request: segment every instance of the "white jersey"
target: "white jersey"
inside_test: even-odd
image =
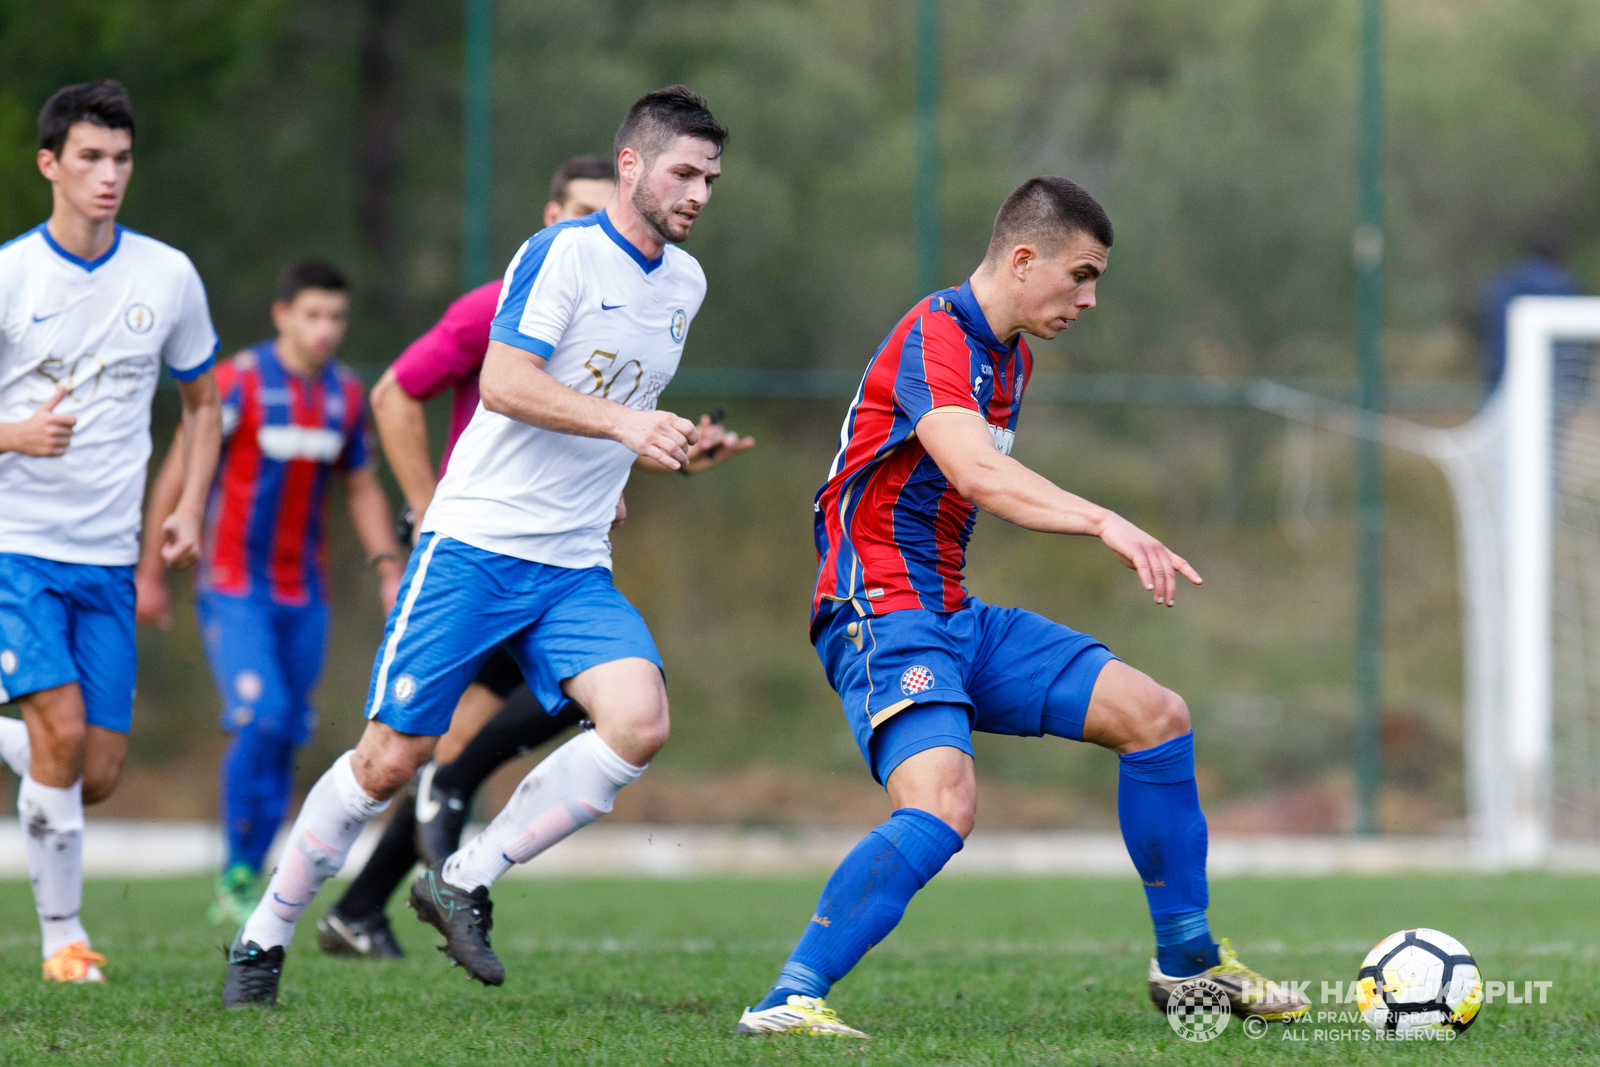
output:
[[[118,226],[110,250],[90,262],[61,249],[42,224],[0,247],[0,422],[24,422],[63,385],[69,390],[54,410],[78,416],[70,444],[60,457],[35,457],[16,452],[0,452],[0,551],[74,563],[126,565],[137,563],[141,505],[150,451],[150,406],[163,360],[179,379],[190,380],[210,367],[218,347],[201,280],[186,255],[153,239]]]
[[[546,228],[526,241],[507,270],[490,338],[545,357],[545,371],[566,386],[641,410],[652,410],[678,366],[689,324],[703,301],[707,283],[694,257],[670,244],[659,259],[648,260],[614,228],[604,211]],[[636,455],[621,443],[542,429],[486,410],[481,403],[458,441],[421,526],[492,552],[565,568],[610,567],[609,528]]]

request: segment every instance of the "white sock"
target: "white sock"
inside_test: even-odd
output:
[[[28,773],[31,759],[31,746],[26,725],[24,720],[0,716],[0,761],[4,761],[20,778]]]
[[[324,882],[341,870],[346,856],[367,822],[388,807],[389,801],[373,798],[356,781],[352,765],[353,752],[345,752],[314,785],[290,831],[277,867],[261,900],[243,927],[242,941],[254,941],[264,949],[290,943],[296,922],[309,905]]]
[[[84,826],[81,779],[69,788],[44,786],[25,774],[18,792],[18,810],[25,833],[25,851],[41,928],[43,957],[47,959],[72,942],[90,943],[79,917],[82,897],[82,839]]]
[[[524,862],[612,810],[614,799],[623,787],[637,779],[645,768],[633,766],[619,757],[593,730],[585,730],[552,753],[527,775],[490,825],[445,861],[442,872],[445,882],[467,891],[492,884],[514,865]]]

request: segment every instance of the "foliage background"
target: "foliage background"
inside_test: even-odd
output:
[[[1350,377],[1357,0],[945,0],[943,277],[958,282],[981,254],[996,205],[1019,180],[1042,171],[1073,176],[1105,200],[1119,232],[1099,309],[1057,342],[1037,346],[1040,371]],[[186,250],[201,269],[225,346],[264,336],[270,279],[285,261],[316,254],[346,265],[359,289],[346,360],[381,366],[436,317],[460,286],[460,2],[448,0],[0,0],[0,233],[17,233],[47,214],[47,188],[34,169],[33,114],[66,82],[111,75],[130,86],[140,121],[138,167],[123,221]],[[535,227],[552,167],[574,153],[606,149],[622,110],[641,92],[678,80],[702,90],[733,132],[715,202],[689,243],[711,282],[685,365],[858,368],[912,297],[909,0],[500,0],[495,6],[493,243],[498,266]],[[1246,410],[1033,405],[1018,436],[1017,457],[1169,538],[1209,579],[1160,613],[1101,548],[979,522],[969,584],[986,599],[1029,606],[1086,630],[1189,699],[1198,729],[1202,781],[1216,827],[1336,829],[1349,824],[1353,565],[1349,442],[1319,436],[1311,465],[1286,464],[1281,422]],[[844,401],[730,402],[730,422],[759,436],[756,452],[702,480],[639,477],[628,491],[632,520],[616,537],[618,582],[649,617],[669,665],[676,732],[652,775],[625,796],[624,818],[786,821],[806,814],[859,822],[880,807],[805,638],[811,496],[826,467]],[[1583,0],[1414,0],[1388,6],[1388,373],[1393,381],[1470,381],[1475,373],[1474,306],[1486,275],[1544,234],[1563,234],[1587,286],[1600,279],[1600,8]],[[1385,825],[1391,829],[1445,828],[1461,813],[1459,621],[1448,498],[1439,475],[1419,460],[1387,458]],[[188,613],[172,632],[141,635],[141,688],[129,778],[110,811],[203,816],[215,804],[216,704]],[[1115,760],[1064,742],[983,739],[984,822],[1093,825],[1110,821]],[[337,625],[320,697],[324,723],[301,768],[313,774],[353,740],[382,617],[344,522],[333,522]],[[175,401],[158,399],[155,432],[170,434]],[[667,392],[664,404],[711,408],[719,400]]]

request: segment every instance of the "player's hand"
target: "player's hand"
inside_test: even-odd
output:
[[[392,611],[397,600],[403,575],[403,571],[398,564],[391,562],[388,566],[384,567],[379,574],[381,602],[386,616]]]
[[[199,517],[185,514],[181,511],[176,511],[165,520],[162,527],[163,543],[161,550],[161,558],[169,570],[189,570],[198,562],[201,543],[201,522]]]
[[[1193,584],[1200,585],[1204,581],[1186,560],[1172,552],[1163,543],[1120,516],[1110,514],[1099,534],[1102,541],[1118,555],[1126,566],[1137,571],[1146,589],[1152,593],[1156,603],[1167,606],[1174,605],[1177,587],[1176,576],[1181,574]]]
[[[38,408],[28,419],[12,425],[13,450],[32,456],[45,457],[61,456],[67,450],[77,419],[76,415],[56,412],[55,409],[67,392],[66,386],[58,386],[54,396]]]
[[[172,622],[169,591],[164,573],[158,569],[153,572],[141,566],[135,573],[136,601],[136,621],[141,624],[155,626],[163,630],[170,629]]]
[[[753,437],[744,437],[726,429],[708,415],[703,415],[697,428],[698,440],[687,449],[688,469],[692,474],[707,470],[725,461],[732,456],[749,449],[754,443]]]
[[[694,424],[668,411],[635,411],[625,408],[626,415],[615,438],[635,453],[670,470],[679,470],[688,464],[687,448],[699,438]]]

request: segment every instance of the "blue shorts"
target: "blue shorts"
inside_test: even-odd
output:
[[[611,572],[603,567],[576,569],[545,565],[480,549],[436,533],[428,533],[411,555],[395,607],[389,615],[368,694],[366,714],[402,733],[435,736],[447,732],[458,699],[496,648],[503,646],[514,657],[536,701],[553,716],[569,703],[561,683],[594,666],[626,658],[643,658],[661,667],[660,656],[641,615],[614,587]]]
[[[951,746],[972,754],[972,731],[1021,736],[1043,736],[1048,715],[1051,732],[1079,740],[1094,685],[1104,665],[1116,657],[1099,641],[1027,610],[989,606],[974,597],[960,610],[947,613],[908,608],[878,616],[860,616],[846,603],[817,628],[816,647],[829,681],[838,694],[862,754],[880,785],[905,758],[929,748]],[[906,712],[931,703],[928,714]],[[1045,707],[1050,693],[1061,706]]]
[[[79,684],[89,725],[126,734],[131,727],[137,667],[134,566],[108,566],[60,562],[20,554],[0,553],[0,702],[74,682]]]
[[[324,663],[328,608],[323,602],[300,607],[277,604],[264,597],[240,597],[205,591],[197,598],[196,610],[208,663],[222,702],[221,727],[231,733],[254,723],[260,730],[283,736],[296,746],[305,743],[316,727],[316,713],[309,700]]]

